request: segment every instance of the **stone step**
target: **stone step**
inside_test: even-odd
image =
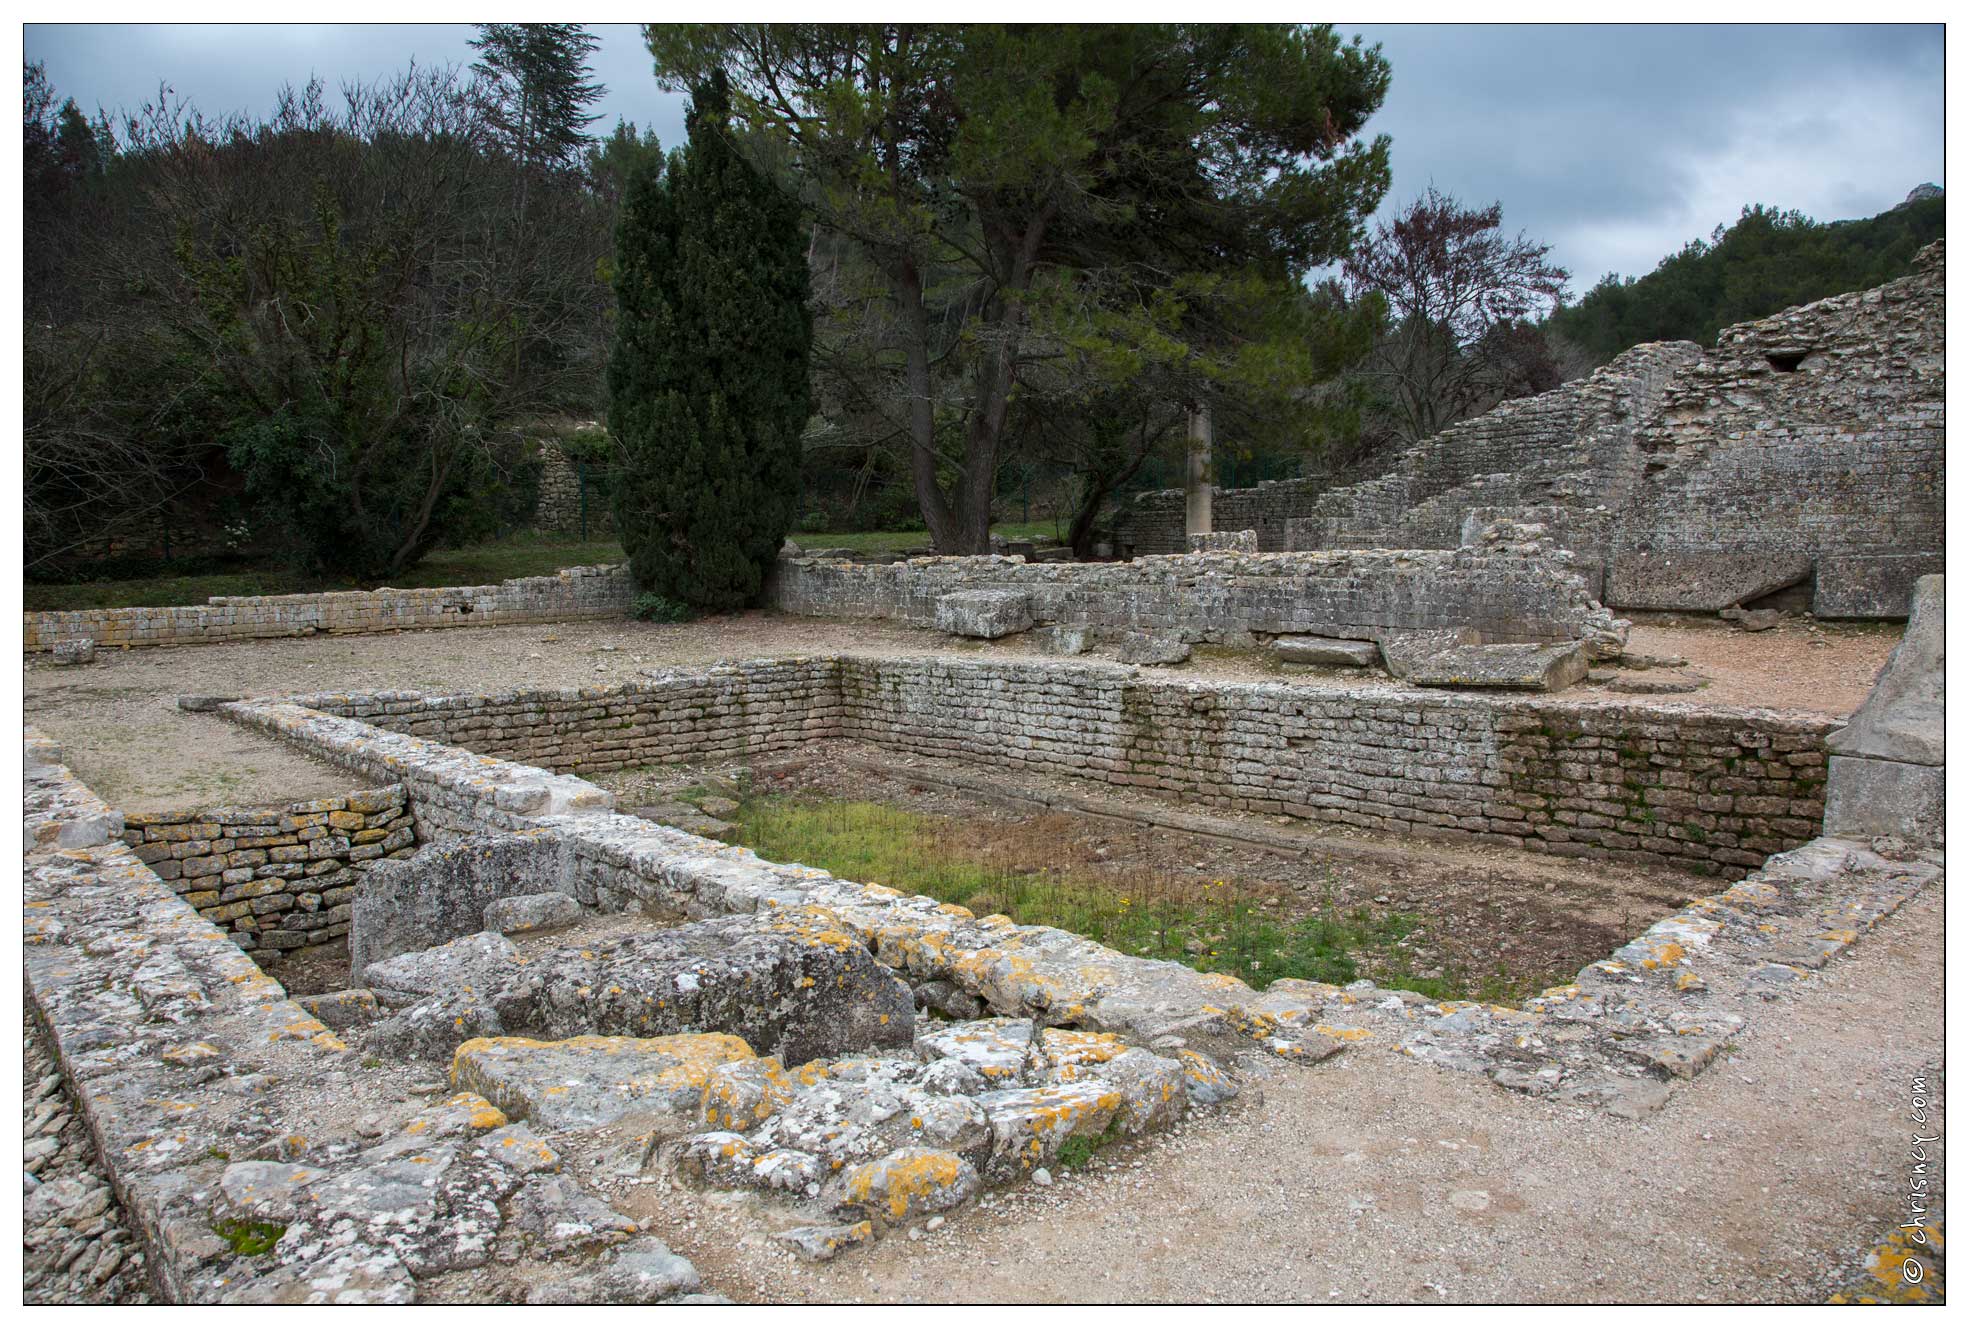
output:
[[[1411,683],[1426,686],[1513,688],[1552,692],[1575,684],[1586,678],[1587,664],[1582,643],[1576,641],[1556,644],[1521,643],[1479,644],[1467,640],[1469,634],[1453,632],[1401,634],[1383,639],[1383,649],[1393,673]]]
[[[1274,643],[1277,659],[1281,664],[1299,666],[1356,667],[1378,667],[1382,661],[1379,645],[1372,641],[1351,640],[1320,636],[1279,637]]]

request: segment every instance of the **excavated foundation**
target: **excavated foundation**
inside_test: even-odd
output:
[[[76,782],[45,739],[27,744],[28,992],[164,1297],[184,1301],[445,1300],[660,1301],[694,1295],[696,1270],[619,1211],[630,1188],[688,1186],[754,1194],[761,1231],[817,1260],[958,1207],[990,1187],[1029,1183],[1063,1157],[1233,1101],[1248,1073],[1272,1057],[1312,1062],[1376,1043],[1516,1091],[1642,1116],[1744,1033],[1761,1002],[1781,999],[1942,871],[1930,827],[1819,838],[1826,725],[1770,713],[1158,683],[1118,669],[843,659],[778,661],[660,676],[632,688],[440,699],[403,693],[221,702],[220,711],[342,765],[377,806],[289,814],[308,833],[228,885],[295,878],[257,870],[278,861],[356,873],[346,919],[352,986],[290,1000],[195,897],[153,866],[219,855],[169,853]],[[1110,950],[1082,937],[796,866],[616,811],[610,794],[577,775],[678,758],[755,755],[836,736],[1009,769],[1050,769],[1292,819],[1497,842],[1540,852],[1752,874],[1662,920],[1566,982],[1516,1006],[1430,1000],[1412,992],[1284,978],[1266,985]],[[352,868],[356,834],[412,835]]]

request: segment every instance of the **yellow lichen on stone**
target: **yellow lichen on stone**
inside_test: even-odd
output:
[[[1371,1031],[1364,1028],[1344,1026],[1335,1026],[1324,1023],[1319,1023],[1312,1026],[1315,1033],[1344,1042],[1360,1041],[1371,1037]]]
[[[957,1181],[963,1163],[956,1155],[943,1151],[925,1150],[902,1158],[884,1159],[859,1166],[844,1182],[845,1195],[853,1203],[884,1208],[891,1221],[900,1221],[927,1200],[948,1189]]]

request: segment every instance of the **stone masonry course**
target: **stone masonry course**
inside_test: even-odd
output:
[[[570,773],[595,774],[669,761],[761,755],[828,738],[855,738],[898,752],[1061,773],[1167,793],[1218,808],[1292,816],[1384,833],[1463,838],[1566,857],[1605,858],[1715,873],[1748,866],[1812,838],[1824,811],[1825,737],[1836,723],[1816,716],[1659,703],[1480,698],[1408,689],[1300,689],[1288,685],[1169,682],[1113,665],[849,657],[760,661],[658,675],[628,686],[442,697],[402,693],[313,695],[292,700],[311,714],[345,717],[432,741]],[[441,804],[413,799],[421,823],[442,823]]]

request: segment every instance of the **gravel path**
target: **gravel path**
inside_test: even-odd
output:
[[[1942,1066],[1942,898],[1934,891],[1912,902],[1796,996],[1768,1007],[1741,1035],[1738,1049],[1635,1124],[1506,1092],[1473,1075],[1441,1070],[1366,1046],[1317,1067],[1281,1067],[1262,1097],[1068,1174],[1048,1190],[1030,1186],[993,1205],[967,1207],[917,1243],[897,1236],[823,1266],[798,1266],[754,1235],[756,1221],[708,1196],[670,1193],[650,1206],[660,1237],[696,1262],[708,1281],[736,1298],[830,1302],[1573,1302],[1818,1302],[1854,1280],[1861,1256],[1895,1221],[1904,1192],[1909,1078]]]
[[[180,713],[174,699],[182,693],[270,694],[391,688],[458,692],[620,682],[651,666],[767,656],[850,652],[877,655],[948,653],[967,657],[1014,658],[1032,653],[1024,639],[957,646],[940,633],[868,623],[847,623],[751,613],[681,625],[604,622],[299,639],[171,649],[104,652],[95,665],[63,670],[36,656],[24,663],[26,719],[63,743],[78,774],[114,806],[145,811],[317,797],[347,790],[350,776],[213,716]],[[1699,693],[1668,699],[1683,704],[1759,705],[1845,715],[1857,706],[1901,633],[1898,625],[1831,625],[1793,621],[1769,632],[1748,635],[1716,622],[1641,626],[1634,631],[1633,650],[1685,656],[1714,682]],[[1338,673],[1281,675],[1255,655],[1210,652],[1169,676],[1279,682],[1310,688],[1363,685]]]

